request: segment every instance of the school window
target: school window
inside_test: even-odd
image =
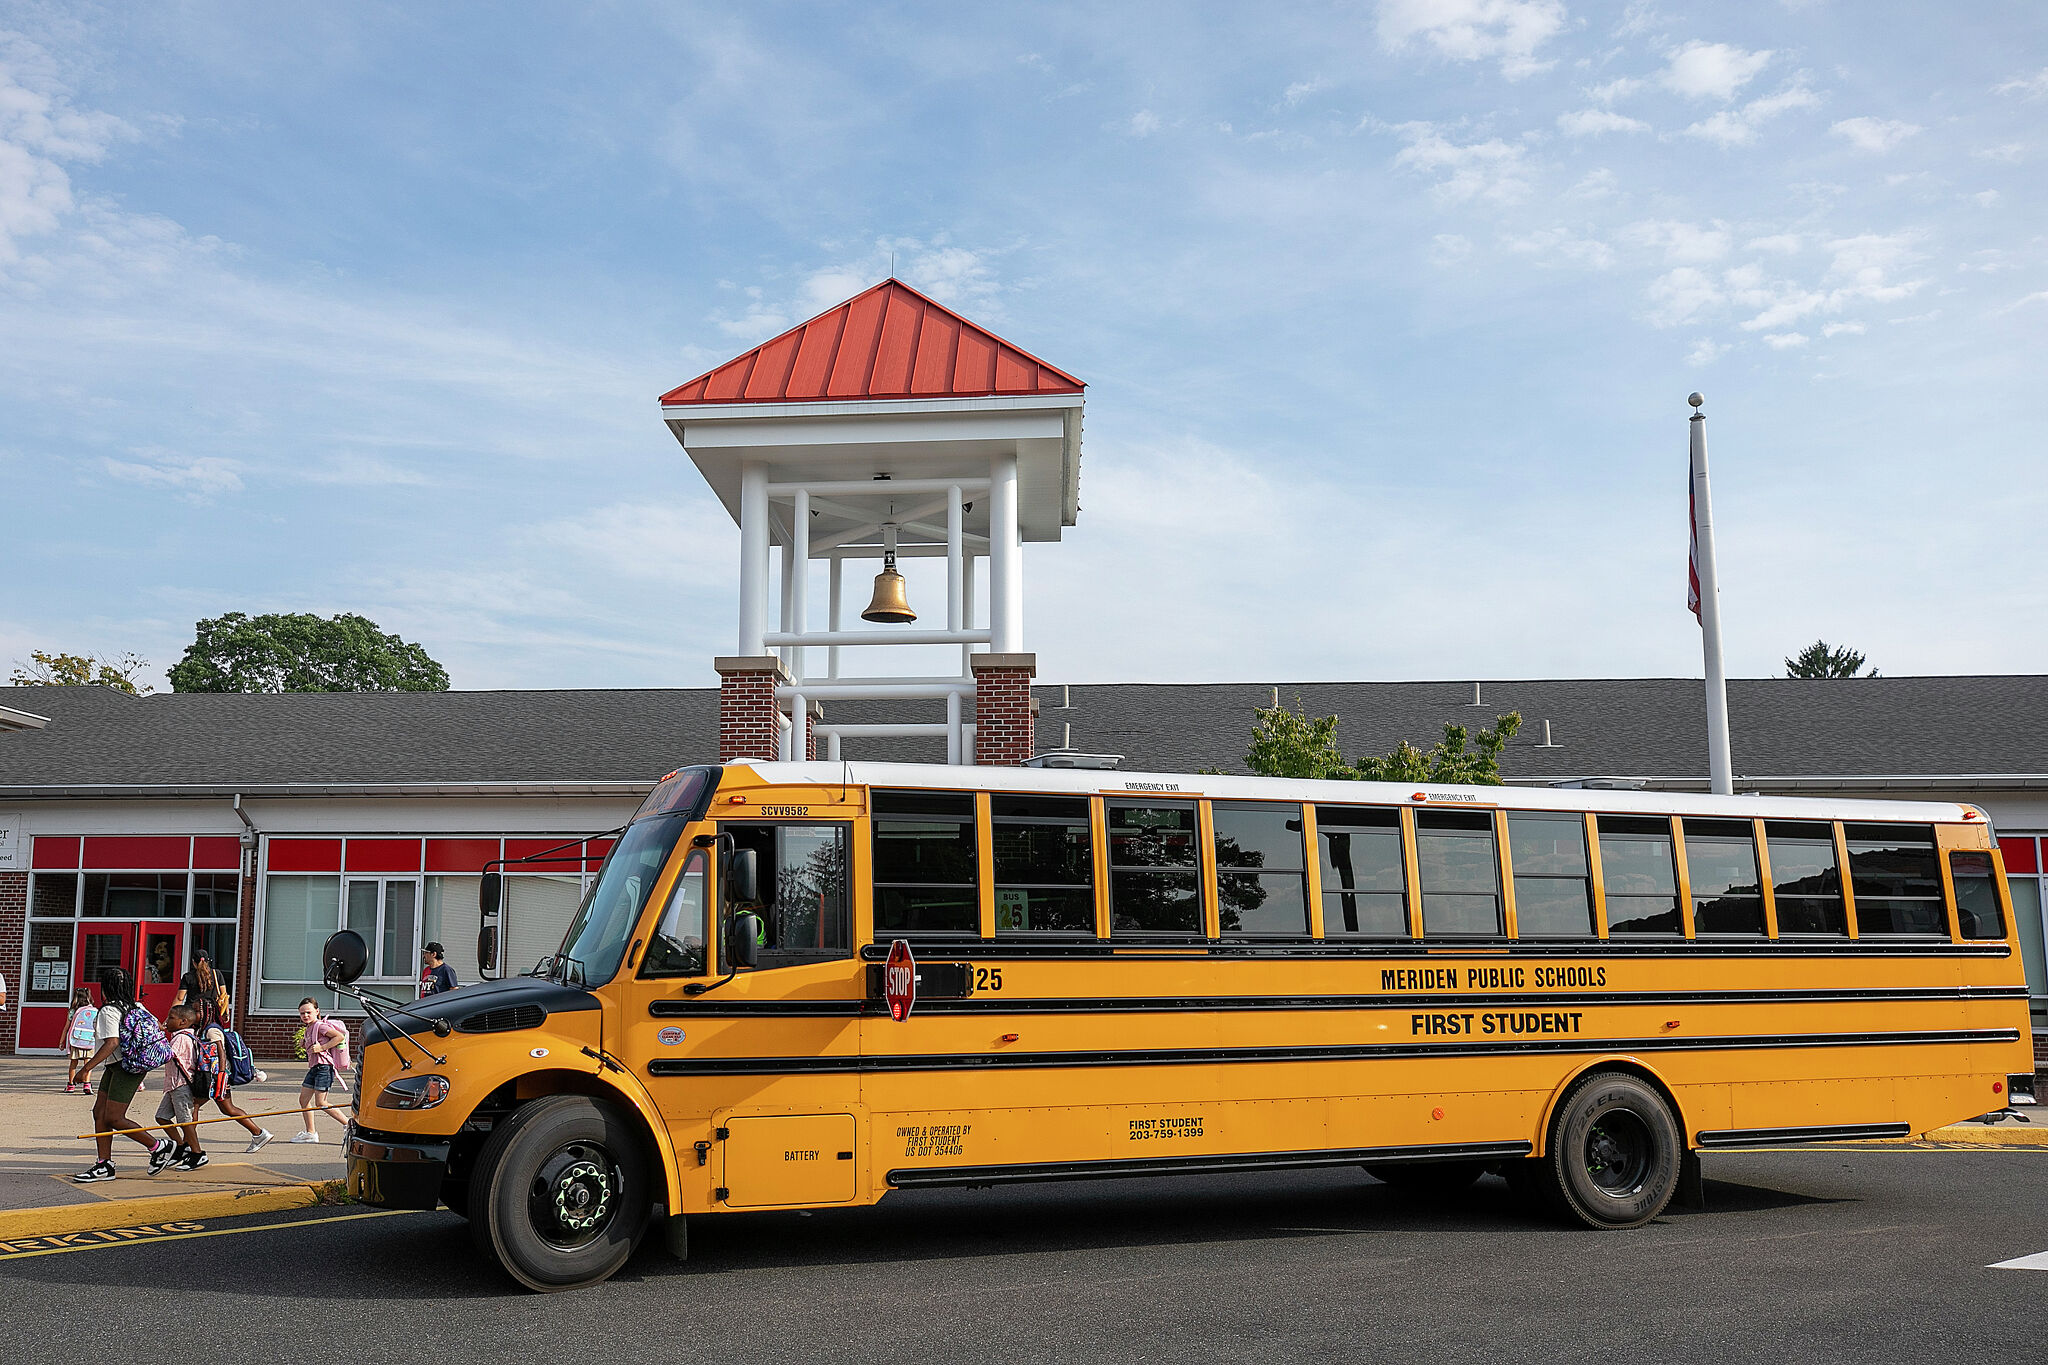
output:
[[[1677,889],[1672,823],[1668,817],[1597,816],[1602,876],[1610,935],[1682,935],[1683,927]]]
[[[341,879],[334,875],[272,875],[267,878],[261,960],[260,1008],[289,1011],[304,997],[313,996],[325,1010],[336,1007],[335,994],[321,986],[320,947],[340,926]]]
[[[1306,855],[1300,806],[1219,802],[1211,806],[1221,933],[1306,935],[1307,931]]]
[[[974,805],[972,794],[874,791],[872,849],[875,933],[878,939],[907,934],[977,934],[979,930],[978,879]]]
[[[1093,936],[1095,932],[1094,869],[1088,798],[1084,797],[1050,797],[995,794],[991,799],[991,833],[995,880],[995,926],[998,934],[1060,934]]]
[[[345,927],[361,935],[370,952],[366,978],[414,978],[420,969],[415,946],[418,914],[418,882],[414,879],[396,880],[349,878],[346,888]]]
[[[735,848],[755,850],[763,918],[761,966],[772,967],[845,956],[851,947],[847,826],[839,824],[761,826],[732,824],[721,827],[734,838]]]
[[[1822,822],[1768,821],[1765,833],[1780,935],[1813,934],[1847,935],[1846,917],[1832,825]]]
[[[1409,934],[1406,901],[1406,880],[1399,815],[1397,808],[1318,805],[1316,810],[1325,937],[1407,938]]]
[[[1948,928],[1932,826],[1848,823],[1844,828],[1859,936],[1908,935],[1948,935]]]
[[[1950,869],[1957,901],[1958,925],[1962,938],[1972,940],[2002,940],[2005,936],[2005,927],[1997,896],[1992,859],[1990,853],[1957,851],[1950,854]]]
[[[1109,849],[1112,931],[1121,934],[1200,935],[1204,927],[1198,885],[1199,836],[1194,803],[1110,803],[1105,808]]]
[[[1492,815],[1485,812],[1418,809],[1415,814],[1417,855],[1425,936],[1499,935],[1503,932],[1497,855]]]
[[[1507,815],[1510,855],[1514,881],[1518,936],[1522,938],[1555,937],[1591,937],[1594,932],[1590,877],[1584,819],[1576,813],[1512,812]]]
[[[1748,820],[1685,819],[1681,821],[1697,935],[1763,935],[1766,929],[1753,826]]]

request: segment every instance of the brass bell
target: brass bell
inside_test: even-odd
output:
[[[875,578],[871,603],[861,614],[862,619],[873,622],[899,624],[914,622],[917,618],[907,602],[905,580],[896,567],[894,553],[885,554],[884,568]]]

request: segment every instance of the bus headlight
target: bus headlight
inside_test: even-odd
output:
[[[417,1110],[435,1107],[444,1101],[453,1089],[447,1077],[431,1074],[396,1079],[387,1084],[378,1096],[377,1106],[402,1110]]]

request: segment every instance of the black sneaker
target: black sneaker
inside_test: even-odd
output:
[[[185,1150],[170,1164],[177,1169],[186,1170],[195,1170],[207,1164],[211,1158],[203,1151]]]
[[[96,1163],[85,1171],[72,1177],[75,1183],[84,1184],[116,1179],[116,1170],[111,1160],[103,1160]]]
[[[151,1151],[149,1158],[150,1174],[156,1174],[177,1158],[181,1150],[179,1146],[168,1139],[163,1139]]]

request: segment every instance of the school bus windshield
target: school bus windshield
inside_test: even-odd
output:
[[[559,952],[549,970],[549,978],[588,988],[608,983],[618,969],[633,927],[690,816],[688,811],[636,819],[609,855],[599,878],[572,921]]]

